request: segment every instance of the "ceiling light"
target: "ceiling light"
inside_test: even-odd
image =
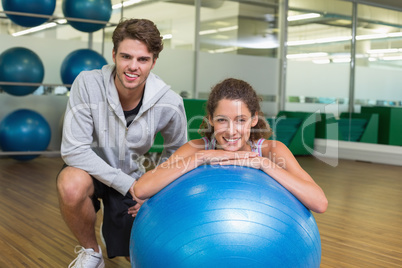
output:
[[[320,17],[321,15],[317,13],[305,13],[307,14],[302,14],[298,15],[288,16],[287,20],[290,21],[294,21],[308,19]]]
[[[42,25],[31,28],[21,31],[13,33],[12,36],[17,37],[15,36],[19,36],[31,33],[40,31],[46,29],[54,27],[58,25],[57,23],[53,22],[49,23],[43,24]]]
[[[356,36],[356,40],[367,40],[376,39],[385,38],[389,36],[386,34],[373,34],[371,35],[364,35]]]
[[[229,47],[227,48],[218,49],[214,50],[210,50],[209,53],[222,53],[235,51],[239,48],[235,47]]]
[[[322,59],[318,60],[313,60],[312,62],[316,64],[329,64],[330,62],[330,60],[328,59]]]
[[[201,31],[200,30],[199,35],[204,35],[213,34],[219,32],[215,29],[209,29],[211,30],[207,30]]]
[[[287,42],[287,46],[298,46],[302,45],[319,44],[326,43],[339,42],[351,40],[351,36],[341,36],[337,37],[332,37],[317,39],[305,40],[289,41]]]
[[[351,40],[353,38],[350,36],[340,36],[336,37],[332,37],[317,39],[316,38],[315,43],[327,43],[338,42]]]
[[[352,37],[350,36],[341,36],[337,37],[333,37],[317,39],[305,40],[289,41],[287,42],[287,46],[295,46],[306,45],[317,44],[328,43],[337,42],[348,41],[352,39]],[[393,34],[382,34],[364,35],[356,36],[356,40],[360,41],[361,40],[367,40],[384,38],[391,37],[398,37],[402,36],[402,33],[395,33]]]
[[[224,32],[236,30],[238,29],[238,25],[234,25],[234,26],[225,27],[214,29],[204,30],[199,32],[199,35],[203,35],[214,34],[220,32]]]
[[[55,22],[59,24],[66,24],[67,22],[67,20],[65,19],[57,19]]]
[[[17,32],[13,33],[12,36],[16,37],[36,32],[50,28],[54,27],[58,25],[66,24],[68,20],[64,19],[58,19],[53,22],[46,23],[41,25],[24,30]]]
[[[236,30],[238,29],[238,25],[233,25],[235,26],[224,27],[216,29],[219,31],[217,32],[223,32]]]
[[[392,49],[377,49],[367,50],[367,53],[371,54],[375,54],[392,53],[396,53],[401,51],[401,49],[394,48]]]
[[[388,33],[387,36],[390,37],[402,37],[402,32],[396,32],[392,33]]]
[[[402,56],[390,56],[381,58],[383,60],[387,60],[385,61],[392,60],[402,60]]]
[[[325,52],[317,52],[315,53],[307,53],[295,54],[291,54],[287,55],[287,58],[290,59],[310,58],[324,57],[329,55]]]

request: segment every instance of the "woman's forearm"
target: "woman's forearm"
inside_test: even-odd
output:
[[[318,213],[322,213],[326,211],[328,204],[327,199],[323,191],[313,180],[309,180],[301,178],[280,167],[268,159],[265,160],[261,168],[264,172],[268,174],[289,191],[302,203],[309,209],[313,211]]]
[[[168,161],[158,166],[154,169],[147,172],[138,180],[134,187],[134,192],[137,197],[141,199],[146,199],[151,197],[175,180],[184,174],[196,168],[199,164],[195,156],[193,155],[188,157],[180,159],[176,161]]]

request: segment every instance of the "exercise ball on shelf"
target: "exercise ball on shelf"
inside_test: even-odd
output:
[[[155,267],[174,268],[201,267],[253,267],[257,268],[276,267],[296,267],[319,268],[321,260],[321,241],[317,225],[312,213],[287,190],[268,175],[260,170],[245,167],[227,166],[213,166],[205,165],[195,169],[177,179],[143,204],[134,221],[130,237],[130,256],[132,267],[141,268]]]
[[[19,109],[7,115],[0,123],[0,146],[3,151],[14,152],[41,151],[46,150],[50,142],[51,136],[51,129],[45,118],[37,112],[27,109]],[[34,159],[40,155],[11,155],[12,158],[24,161]]]
[[[23,47],[16,47],[5,50],[0,56],[0,81],[5,82],[38,83],[42,83],[44,76],[44,66],[41,60],[37,54],[31,50]],[[24,86],[4,85],[0,85],[3,90],[12,95],[19,96],[27,95],[32,93],[40,86]]]
[[[90,49],[78,49],[68,54],[63,61],[61,67],[60,71],[62,82],[65,84],[72,84],[75,79],[81,71],[86,71],[96,69],[100,69],[107,64],[106,60],[102,55],[95,51]]]
[[[110,20],[112,12],[112,5],[111,0],[63,0],[62,7],[63,13],[70,25],[74,28],[80,31],[87,32],[92,32],[96,31],[105,27],[106,23]],[[84,19],[102,21],[105,23],[99,23],[87,22],[72,20],[74,19]]]
[[[49,16],[53,15],[56,5],[56,0],[2,0],[2,4],[4,11],[19,12],[26,13],[30,13],[40,15],[45,15]],[[27,16],[6,13],[7,17],[15,23],[21,26],[28,27],[34,27],[44,23],[50,19],[46,17],[35,17],[27,15]]]

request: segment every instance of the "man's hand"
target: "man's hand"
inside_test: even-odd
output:
[[[136,180],[130,188],[129,191],[133,198],[133,200],[137,202],[137,204],[133,206],[128,209],[128,215],[129,213],[132,217],[136,217],[136,216],[141,206],[146,200],[142,200],[137,198],[134,193],[134,185],[135,185],[137,181]]]
[[[141,203],[137,203],[136,205],[129,208],[128,211],[128,215],[129,213],[132,217],[136,217],[137,214],[142,204],[143,203],[139,204]]]

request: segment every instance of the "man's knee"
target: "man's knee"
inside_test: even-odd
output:
[[[87,198],[93,195],[94,190],[93,181],[92,177],[86,172],[80,169],[68,166],[63,169],[59,174],[57,180],[57,188],[61,201],[65,204],[75,205],[81,202]]]

